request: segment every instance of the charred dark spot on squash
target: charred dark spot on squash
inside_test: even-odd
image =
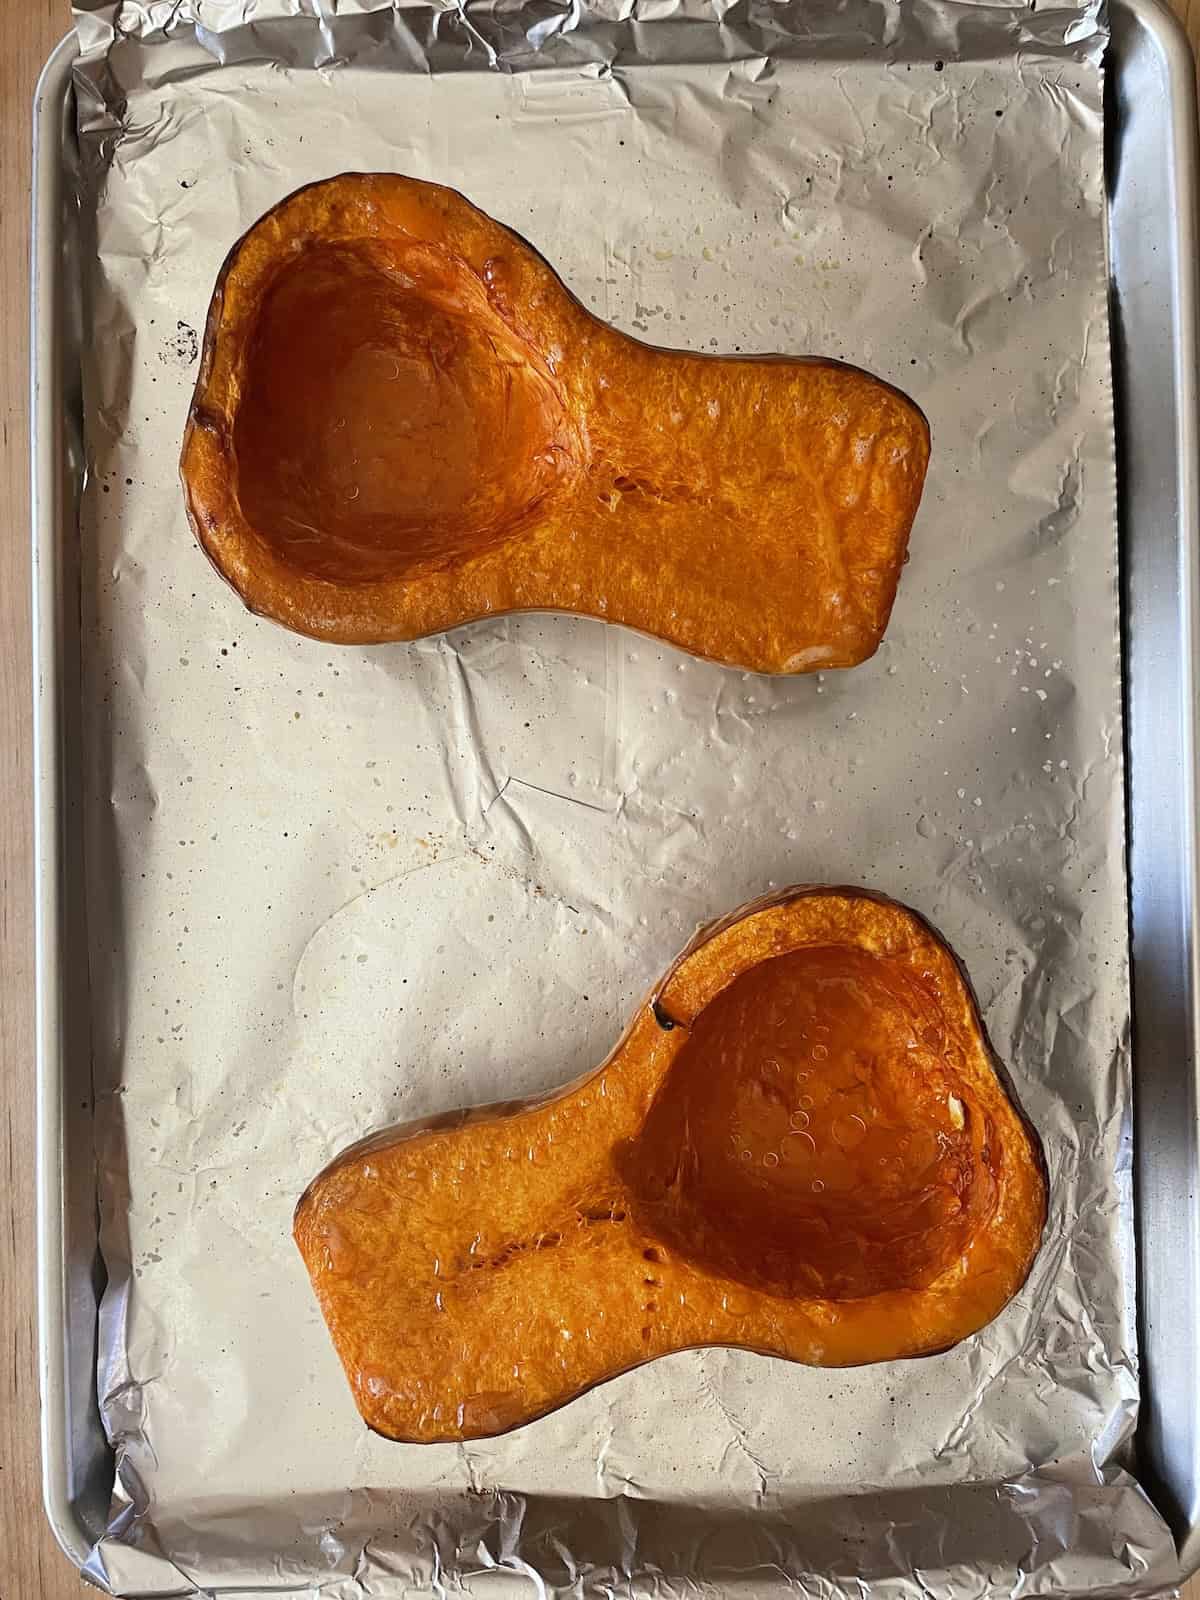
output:
[[[660,1001],[656,999],[652,1003],[652,1009],[654,1017],[660,1028],[668,1032],[672,1031],[681,1024],[669,1014]]]

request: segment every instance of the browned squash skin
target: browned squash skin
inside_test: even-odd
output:
[[[297,1205],[294,1234],[361,1413],[372,1429],[397,1440],[428,1442],[489,1436],[528,1422],[639,1363],[688,1347],[723,1344],[828,1367],[927,1355],[952,1346],[993,1319],[1025,1281],[1046,1223],[1046,1187],[1040,1145],[1004,1087],[967,980],[944,941],[913,911],[862,890],[801,888],[755,903],[700,935],[666,974],[606,1063],[553,1098],[478,1109],[380,1133],[345,1152],[316,1179]]]
[[[396,174],[345,174],[297,191],[258,221],[228,255],[215,288],[180,462],[188,513],[198,541],[251,610],[324,641],[359,643],[417,638],[490,614],[532,609],[582,613],[620,622],[712,659],[766,673],[857,664],[876,650],[889,618],[928,462],[929,428],[919,408],[892,387],[852,367],[819,359],[713,357],[651,347],[609,327],[583,308],[530,245],[451,190]]]

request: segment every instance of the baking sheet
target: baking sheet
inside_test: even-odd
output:
[[[514,74],[474,69],[451,18],[357,7],[342,35],[328,18],[246,27],[225,7],[200,43],[156,41],[151,14],[106,57],[103,13],[83,18],[84,145],[96,222],[83,532],[91,833],[88,846],[105,1254],[113,1279],[103,1308],[101,1395],[121,1455],[116,1531],[92,1563],[115,1586],[146,1592],[164,1585],[163,1556],[192,1582],[395,1593],[450,1573],[492,1566],[600,1588],[659,1566],[659,1583],[792,1579],[829,1591],[858,1584],[1155,1588],[1171,1547],[1163,1524],[1116,1464],[1136,1412],[1129,1207],[1127,1003],[1111,433],[1100,166],[1100,36],[1091,13],[970,10],[959,60],[918,58],[938,36],[952,47],[960,8],[925,10],[868,61],[798,58],[877,38],[875,7],[821,15],[788,6],[769,57],[748,29],[583,22],[561,44],[521,13],[480,15],[474,67],[498,18],[540,70]],[[372,1440],[359,1425],[287,1236],[290,1209],[306,1179],[346,1140],[397,1116],[549,1087],[603,1055],[644,987],[696,923],[774,884],[804,879],[865,881],[930,914],[967,961],[994,1039],[1041,1131],[1054,1180],[1053,1222],[1030,1284],[1004,1317],[975,1341],[933,1360],[822,1374],[731,1351],[690,1352],[628,1376],[505,1440],[433,1449]],[[199,329],[216,269],[231,239],[289,188],[344,166],[382,166],[454,183],[519,229],[601,315],[664,344],[846,355],[907,386],[931,415],[935,459],[888,643],[850,674],[769,681],[690,661],[668,648],[584,621],[526,616],[408,647],[332,652],[258,623],[216,582],[186,532],[173,471]],[[286,37],[292,59],[345,63],[305,72],[260,59]]]

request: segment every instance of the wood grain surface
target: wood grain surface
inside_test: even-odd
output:
[[[35,80],[48,54],[70,25],[67,0],[3,0],[3,47],[0,51],[0,1600],[63,1600],[90,1592],[59,1553],[41,1510],[35,1310],[33,1145],[34,1107],[32,963],[30,589],[28,493],[28,276],[31,110]],[[1200,41],[1200,0],[1175,0],[1195,47]],[[1186,1587],[1187,1600],[1200,1600],[1200,1579]]]

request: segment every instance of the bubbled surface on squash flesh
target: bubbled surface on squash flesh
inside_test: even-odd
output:
[[[968,1103],[955,1070],[955,1048],[930,997],[909,973],[864,951],[819,946],[776,957],[743,973],[701,1013],[654,1103],[642,1135],[621,1157],[645,1226],[690,1260],[775,1293],[839,1299],[926,1285],[952,1262],[994,1203],[995,1187],[988,1165],[986,1117]]]

